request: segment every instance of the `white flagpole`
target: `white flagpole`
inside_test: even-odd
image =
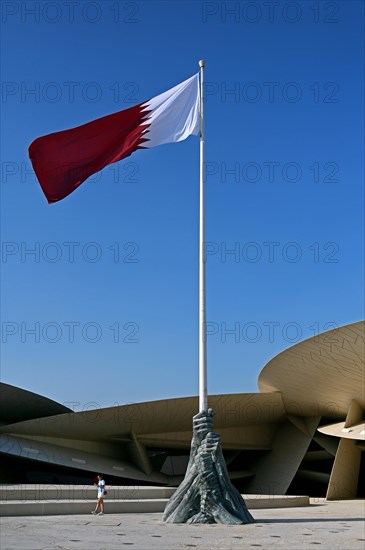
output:
[[[200,72],[200,233],[199,274],[199,411],[208,411],[207,382],[207,352],[206,329],[206,272],[205,249],[205,177],[204,172],[205,158],[204,125],[204,74],[205,60],[199,60]]]

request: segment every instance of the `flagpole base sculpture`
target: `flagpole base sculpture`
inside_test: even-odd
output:
[[[164,513],[163,520],[168,523],[193,523],[209,524],[213,523],[230,524],[248,524],[254,522],[239,491],[231,484],[222,451],[219,433],[213,432],[213,409],[202,411],[193,417],[193,436],[191,446],[190,458],[184,480],[170,499]]]

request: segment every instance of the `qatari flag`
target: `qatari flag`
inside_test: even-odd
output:
[[[200,111],[199,72],[182,83],[150,100],[130,108],[95,120],[74,128],[46,135],[33,141],[29,148],[29,154],[34,170],[49,203],[57,202],[70,194],[88,178],[108,165],[127,157],[138,149],[150,148],[166,143],[182,141],[192,134],[197,135],[200,130]]]

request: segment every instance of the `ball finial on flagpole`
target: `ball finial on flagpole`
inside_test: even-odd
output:
[[[199,60],[199,65],[200,67],[204,67],[205,65],[205,60]]]

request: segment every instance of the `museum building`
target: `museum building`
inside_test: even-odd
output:
[[[242,393],[209,396],[209,406],[215,410],[215,430],[220,433],[226,463],[231,480],[242,494],[290,495],[301,494],[324,496],[330,500],[365,497],[365,402],[364,349],[365,321],[360,321],[331,330],[301,342],[285,350],[269,361],[258,376],[259,393]],[[183,478],[188,461],[192,431],[192,418],[198,410],[198,397],[169,399],[75,412],[47,398],[2,382],[0,389],[0,449],[2,464],[0,483],[33,483],[83,484],[91,482],[96,472],[102,472],[110,485],[152,485],[177,486]]]

